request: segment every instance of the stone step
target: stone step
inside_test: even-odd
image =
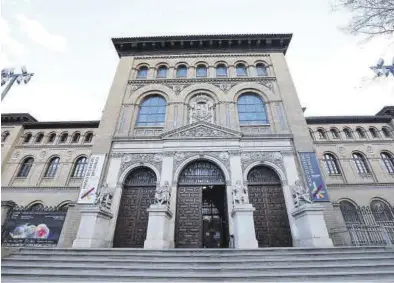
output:
[[[2,275],[2,282],[197,282],[195,281],[204,282],[246,282],[307,282],[356,282],[392,282],[394,277],[394,270],[386,271],[380,271],[377,275],[376,271],[355,271],[351,270],[343,271],[333,271],[322,268],[319,272],[313,273],[305,271],[295,273],[291,272],[270,274],[252,273],[247,274],[241,270],[233,272],[225,272],[209,274],[201,273],[187,273],[183,272],[173,273],[153,273],[139,272],[132,274],[125,274],[102,272],[92,273],[88,272],[78,273],[61,270],[52,270],[51,272],[35,270],[21,272],[20,270],[10,271],[5,270]]]
[[[264,258],[254,259],[200,259],[188,258],[184,260],[174,259],[128,259],[118,258],[114,259],[101,257],[85,259],[75,259],[67,257],[61,258],[38,258],[33,260],[29,257],[20,257],[16,258],[12,257],[2,261],[2,266],[13,266],[17,265],[22,266],[29,266],[33,263],[42,266],[56,266],[59,264],[73,264],[76,266],[83,266],[87,265],[96,266],[109,265],[137,267],[141,265],[146,266],[171,266],[175,268],[179,265],[209,265],[232,266],[236,265],[237,267],[246,266],[262,266],[266,265],[271,266],[275,265],[280,266],[288,266],[300,264],[310,264],[311,260],[310,258],[299,258],[295,261],[287,258],[271,259]],[[355,257],[343,257],[335,259],[317,258],[313,258],[313,262],[319,265],[329,264],[333,264],[341,262],[345,265],[359,264],[366,263],[368,264],[372,262],[375,264],[394,264],[394,256],[388,257],[380,257],[359,258]]]
[[[267,270],[272,269],[291,269],[295,268],[300,269],[309,269],[308,261],[286,261],[248,262],[236,262],[228,263],[224,262],[196,263],[187,262],[169,263],[146,262],[138,263],[133,263],[121,261],[116,262],[112,261],[107,262],[103,261],[99,262],[95,261],[83,261],[73,262],[69,261],[55,262],[45,261],[47,262],[39,262],[23,261],[4,261],[1,268],[12,269],[20,269],[24,268],[45,270],[46,268],[67,269],[79,268],[88,269],[93,269],[124,270],[156,271],[161,270],[172,270],[177,271],[193,269],[195,271],[205,270],[214,271],[233,270],[242,267],[242,270],[247,271]],[[324,261],[314,261],[313,266],[323,266],[326,268],[347,268],[355,269],[360,268],[365,269],[390,267],[394,269],[394,260],[380,260],[359,262],[351,261],[352,262]]]

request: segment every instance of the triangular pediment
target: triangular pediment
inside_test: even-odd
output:
[[[201,139],[212,138],[240,138],[242,135],[242,133],[228,128],[202,121],[201,121],[188,125],[172,130],[165,132],[161,134],[161,138],[166,139],[196,139],[203,138]]]

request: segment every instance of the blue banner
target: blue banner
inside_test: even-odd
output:
[[[300,158],[303,169],[305,174],[306,184],[310,193],[311,199],[313,201],[320,202],[325,201],[329,201],[327,189],[324,183],[315,153],[311,152],[300,152]]]

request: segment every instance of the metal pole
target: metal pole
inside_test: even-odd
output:
[[[1,95],[1,101],[3,101],[3,100],[10,89],[16,80],[17,78],[17,76],[13,76],[15,77],[12,77],[10,81],[3,91]]]

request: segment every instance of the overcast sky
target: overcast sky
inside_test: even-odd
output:
[[[196,1],[124,0],[3,0],[0,33],[1,48],[0,67],[18,67],[24,64],[35,75],[28,85],[15,85],[2,103],[2,113],[13,112],[27,112],[40,120],[82,120],[99,119],[119,60],[111,42],[111,37],[194,34],[245,33],[293,33],[293,38],[286,56],[298,94],[307,116],[326,115],[373,115],[386,105],[394,105],[394,77],[373,80],[374,75],[368,67],[375,64],[380,56],[390,63],[394,55],[394,39],[380,38],[363,44],[359,38],[344,34],[338,27],[345,24],[349,16],[345,13],[332,13],[329,0],[245,0],[241,1],[203,0]]]

